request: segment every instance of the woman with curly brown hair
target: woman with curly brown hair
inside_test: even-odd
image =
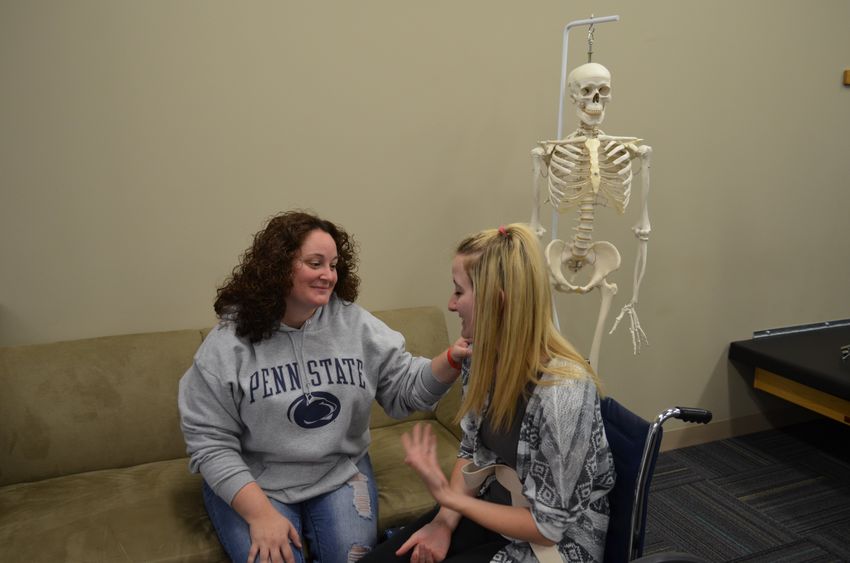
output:
[[[233,561],[303,562],[301,535],[308,539],[311,554],[321,562],[353,561],[375,545],[377,532],[377,490],[368,454],[370,409],[375,398],[392,417],[404,417],[412,411],[430,409],[459,375],[459,362],[469,355],[467,342],[462,338],[434,359],[414,357],[405,350],[403,337],[354,303],[359,286],[355,243],[341,227],[308,213],[293,211],[274,216],[258,234],[227,282],[219,289],[215,309],[220,321],[201,345],[191,367],[180,381],[179,405],[191,470],[203,474],[205,506],[224,548]]]

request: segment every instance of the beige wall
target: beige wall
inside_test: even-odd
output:
[[[282,209],[306,207],[343,224],[361,243],[362,304],[370,309],[445,304],[450,291],[449,262],[452,245],[470,230],[529,219],[530,151],[536,140],[554,136],[562,28],[570,20],[617,13],[622,22],[598,28],[594,57],[614,72],[614,97],[604,127],[607,133],[642,136],[654,149],[651,203],[653,233],[639,312],[652,346],[634,359],[626,329],[604,340],[600,369],[610,392],[646,417],[674,403],[706,406],[728,425],[781,405],[755,396],[726,358],[728,341],[746,338],[756,329],[850,317],[850,188],[847,169],[850,89],[841,85],[841,75],[850,65],[850,1],[790,1],[538,1],[196,2],[54,1],[5,0],[0,11],[0,345],[209,325],[214,292],[266,217]],[[597,235],[617,243],[624,258],[616,309],[631,295],[634,204],[625,218],[604,214]],[[599,296],[559,298],[560,318],[568,335],[587,351]],[[583,62],[583,31],[572,34],[570,66]],[[570,106],[565,129],[577,123]]]

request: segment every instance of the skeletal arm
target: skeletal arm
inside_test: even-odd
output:
[[[640,285],[644,275],[647,261],[647,248],[651,228],[648,210],[648,199],[650,188],[650,175],[652,147],[645,145],[637,148],[641,159],[641,214],[639,220],[633,228],[633,232],[638,240],[638,248],[634,276],[634,289],[632,303],[637,304]]]
[[[638,354],[643,343],[648,345],[648,339],[640,324],[637,314],[636,308],[639,296],[640,285],[644,276],[646,267],[649,235],[651,231],[648,209],[648,199],[650,187],[650,173],[652,148],[646,145],[638,146],[629,143],[628,148],[635,151],[641,160],[641,212],[637,223],[632,229],[638,241],[638,246],[635,264],[632,299],[621,309],[609,334],[614,332],[623,318],[628,315],[630,323],[630,332],[632,337],[634,354]]]
[[[543,148],[537,147],[531,150],[533,169],[533,192],[532,211],[530,227],[539,238],[546,232],[540,221],[539,215],[540,211],[540,201],[541,183],[544,182],[548,172],[544,157],[545,153]]]

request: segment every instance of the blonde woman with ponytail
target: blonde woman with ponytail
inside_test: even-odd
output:
[[[427,425],[419,425],[402,439],[407,454],[406,461],[422,478],[439,506],[380,545],[363,562],[389,561],[436,562],[519,562],[602,561],[608,520],[608,491],[614,486],[614,467],[601,418],[599,402],[599,380],[587,362],[557,330],[552,320],[550,287],[537,238],[526,225],[514,224],[473,234],[459,243],[452,265],[454,288],[448,307],[461,318],[461,336],[472,344],[472,357],[463,361],[464,398],[458,415],[463,433],[458,459],[450,479],[446,479],[437,462],[434,437]]]

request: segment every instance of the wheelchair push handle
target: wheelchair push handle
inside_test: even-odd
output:
[[[706,424],[712,420],[712,412],[705,409],[690,407],[677,407],[673,410],[678,412],[674,413],[673,417],[689,423],[693,423]]]

